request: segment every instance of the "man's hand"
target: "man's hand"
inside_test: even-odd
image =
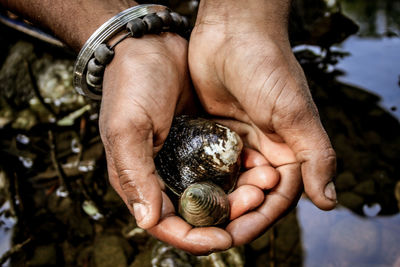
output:
[[[153,159],[162,146],[168,134],[173,116],[189,109],[193,105],[187,65],[187,42],[175,34],[167,33],[160,36],[148,35],[138,39],[128,38],[116,46],[114,59],[106,68],[103,85],[103,95],[100,116],[100,131],[105,148],[110,182],[135,217],[139,226],[147,230],[156,237],[164,241],[194,254],[205,254],[212,251],[225,250],[232,245],[232,238],[225,230],[216,227],[194,228],[176,215],[176,211],[167,195],[163,192],[165,188],[156,171]],[[236,214],[240,215],[245,211],[260,204],[260,195],[247,194],[245,189],[244,194],[231,200],[232,206],[236,207]],[[255,189],[249,186],[247,193]]]
[[[246,176],[267,176],[268,167],[273,167],[280,175],[280,183],[265,196],[265,201],[256,209],[232,221],[226,228],[233,240],[233,246],[250,242],[269,227],[291,207],[296,204],[302,190],[303,183],[308,196],[319,208],[327,210],[334,208],[336,201],[336,193],[331,179],[335,171],[335,154],[319,119],[317,110],[313,102],[302,70],[293,54],[288,40],[286,19],[289,1],[276,0],[266,1],[205,1],[201,2],[195,29],[193,30],[189,46],[189,66],[193,82],[203,107],[209,114],[223,118],[220,121],[235,130],[241,135],[247,147],[252,149],[258,159],[247,172]],[[256,182],[259,190],[265,189],[260,183]],[[265,170],[259,170],[264,166]]]

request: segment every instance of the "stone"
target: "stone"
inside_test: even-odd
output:
[[[121,241],[121,238],[115,235],[103,235],[95,239],[96,240],[94,244],[93,255],[94,266],[99,267],[107,267],[111,266],[116,267],[124,267],[128,266],[127,261],[127,256],[125,255],[124,248]]]
[[[355,187],[353,191],[358,194],[364,196],[374,196],[376,193],[375,184],[373,180],[369,179],[360,183]]]
[[[28,267],[29,266],[55,266],[57,262],[57,253],[55,244],[51,244],[47,245],[37,246],[34,251],[32,257],[29,261]]]
[[[338,200],[340,204],[347,207],[352,210],[356,210],[360,208],[364,202],[364,199],[360,196],[352,192],[345,192],[338,195]]]
[[[355,178],[353,173],[349,171],[346,171],[341,173],[336,177],[335,184],[337,191],[347,191],[357,185],[357,182]]]

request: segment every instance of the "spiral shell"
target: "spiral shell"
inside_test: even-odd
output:
[[[174,119],[171,129],[162,149],[155,159],[157,171],[169,189],[181,198],[179,212],[190,224],[197,226],[204,226],[220,224],[226,221],[229,217],[229,204],[226,194],[233,190],[239,174],[240,164],[240,155],[243,145],[239,136],[227,127],[205,119],[186,116],[180,116]]]
[[[195,226],[206,226],[222,224],[229,219],[230,208],[228,199],[226,194],[220,187],[208,182],[203,182],[199,183],[196,183],[188,187],[181,196],[179,204],[179,213],[187,222]]]

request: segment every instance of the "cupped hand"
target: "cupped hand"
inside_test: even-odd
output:
[[[246,173],[243,184],[247,184],[259,177],[268,176],[271,167],[280,174],[280,183],[266,194],[262,204],[252,211],[234,219],[226,228],[233,240],[233,245],[248,243],[257,237],[283,215],[291,207],[296,204],[303,187],[308,196],[319,208],[327,210],[334,208],[336,204],[336,195],[332,179],[336,165],[335,154],[328,137],[321,124],[316,107],[313,102],[302,70],[292,53],[287,34],[284,10],[288,6],[282,6],[285,1],[248,1],[243,8],[241,2],[230,2],[226,5],[220,5],[207,0],[201,2],[195,28],[192,33],[189,48],[189,64],[191,76],[196,90],[204,109],[211,115],[220,117],[220,122],[236,130],[244,140],[246,147],[251,149],[256,160]],[[255,185],[261,190],[265,189],[257,181]]]
[[[138,226],[149,231],[158,238],[169,243],[193,253],[203,254],[209,251],[227,249],[231,244],[231,239],[228,233],[222,229],[208,228],[200,230],[194,229],[180,218],[174,215],[174,211],[171,202],[163,191],[164,187],[156,172],[153,158],[160,149],[169,131],[173,116],[192,105],[192,100],[187,63],[187,42],[175,34],[165,33],[160,36],[148,35],[138,39],[128,38],[116,46],[114,59],[106,68],[103,85],[103,93],[100,116],[100,130],[106,153],[110,183],[123,200],[136,219]]]

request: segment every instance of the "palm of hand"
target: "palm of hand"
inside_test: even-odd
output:
[[[334,154],[329,141],[320,124],[316,109],[311,99],[302,70],[292,54],[289,43],[285,40],[276,42],[269,38],[267,34],[258,31],[242,33],[238,32],[231,34],[225,32],[212,24],[207,25],[199,25],[194,29],[189,46],[189,65],[193,82],[202,105],[209,114],[220,117],[220,122],[232,128],[241,135],[246,146],[254,151],[247,164],[249,169],[242,175],[240,185],[254,185],[260,190],[270,189],[277,184],[272,183],[279,172],[281,180],[258,204],[262,204],[249,213],[239,216],[228,225],[226,229],[231,235],[234,245],[250,242],[280,217],[298,201],[303,184],[300,176],[305,176],[306,191],[316,204],[325,209],[333,208],[331,203],[319,195],[334,170]],[[320,152],[328,161],[318,167],[314,164]],[[319,171],[325,176],[316,184],[314,174]],[[305,141],[299,139],[305,136]],[[314,148],[316,153],[311,153]]]

